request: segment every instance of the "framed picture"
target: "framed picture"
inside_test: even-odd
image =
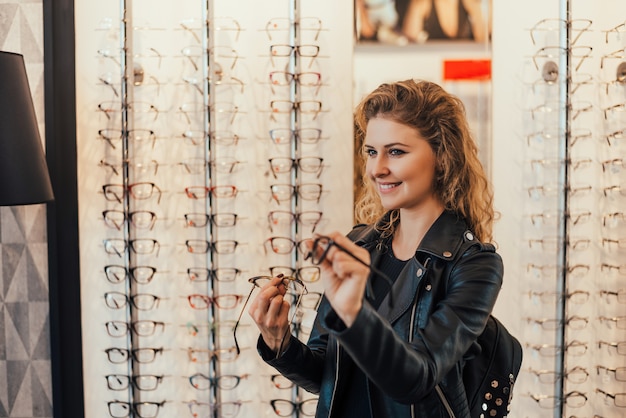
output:
[[[489,42],[491,33],[491,0],[355,0],[355,34],[358,43],[374,43],[401,46],[412,44],[420,44],[431,41],[470,41],[482,43]]]

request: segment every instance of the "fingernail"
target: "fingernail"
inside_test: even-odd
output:
[[[284,274],[282,273],[280,273],[276,276],[279,278],[283,278],[284,276]]]

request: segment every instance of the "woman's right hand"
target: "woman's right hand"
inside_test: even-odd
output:
[[[259,328],[262,337],[266,345],[276,353],[280,349],[284,350],[288,345],[291,334],[288,329],[289,325],[289,319],[288,317],[290,306],[289,302],[284,299],[286,288],[283,284],[281,277],[273,277],[271,281],[262,287],[259,293],[252,302],[248,310],[250,315]]]

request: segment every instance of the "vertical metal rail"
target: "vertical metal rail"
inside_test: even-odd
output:
[[[297,48],[300,43],[301,35],[300,19],[301,15],[300,4],[300,0],[292,0],[290,10],[290,20],[292,23],[290,26],[289,43],[294,47],[292,57],[289,61],[288,71],[294,74],[292,83],[290,87],[290,100],[295,104],[291,113],[290,128],[296,133],[300,127],[300,112],[298,103],[301,101],[301,94],[298,81],[295,74],[299,74],[301,66]],[[300,210],[300,203],[299,188],[300,184],[299,167],[295,165],[291,175],[292,184],[294,185],[294,196],[291,202],[291,212],[297,215]],[[298,135],[293,135],[293,139],[291,145],[291,157],[296,163],[301,153]],[[302,235],[296,218],[292,225],[292,230],[296,243],[300,242]],[[300,401],[301,395],[299,387],[295,384],[292,391],[292,399],[296,404]],[[293,254],[293,265],[297,268],[302,267],[297,248],[295,248]],[[297,405],[294,409],[294,415],[296,418],[300,417],[300,411]],[[297,339],[299,329],[296,325],[294,334]]]
[[[129,299],[136,293],[135,284],[130,276],[130,270],[134,262],[131,252],[131,245],[132,233],[129,216],[131,210],[130,193],[131,176],[130,167],[130,153],[129,132],[132,127],[132,119],[129,113],[129,104],[132,100],[132,90],[128,86],[132,76],[133,63],[132,0],[120,0],[120,5],[122,17],[120,28],[120,36],[122,51],[120,58],[121,90],[121,102],[120,107],[121,113],[122,151],[122,178],[123,190],[122,194],[124,218],[123,227],[123,239],[126,244],[123,256],[124,260],[123,264],[129,273],[125,284],[127,293]],[[132,377],[140,374],[139,365],[132,356],[133,349],[138,343],[137,338],[130,328],[127,337],[127,345],[129,352],[128,364],[129,384],[128,390],[129,396],[129,416],[133,418],[136,414],[133,406],[136,402],[140,402],[140,391],[135,390]],[[130,302],[127,305],[127,322],[131,324],[138,319],[136,311]]]
[[[565,23],[565,31],[559,33],[559,44],[565,52],[560,56],[559,63],[560,72],[559,77],[559,103],[563,103],[564,107],[559,114],[559,127],[562,131],[564,140],[559,144],[558,155],[559,159],[562,163],[558,171],[558,184],[562,185],[558,203],[558,213],[564,214],[560,217],[557,234],[560,243],[557,247],[557,262],[559,274],[557,281],[557,292],[558,297],[556,317],[561,325],[558,329],[555,344],[562,349],[558,351],[555,363],[555,370],[557,378],[554,389],[556,396],[561,396],[554,413],[555,418],[565,417],[565,374],[567,367],[566,345],[568,340],[567,324],[568,312],[567,300],[569,255],[569,227],[568,222],[570,180],[569,176],[571,116],[571,102],[569,80],[571,80],[571,56],[569,43],[571,38],[571,0],[562,0],[560,6],[560,16]]]
[[[212,117],[214,113],[215,98],[211,91],[213,69],[216,62],[214,50],[214,31],[212,31],[214,12],[214,1],[205,0],[202,9],[203,32],[202,41],[202,70],[203,84],[202,95],[204,114],[203,127],[205,142],[204,152],[205,170],[205,186],[210,189],[213,184],[213,170],[215,154],[213,150],[213,136],[209,132],[217,130],[213,125],[217,119]],[[219,320],[218,311],[214,303],[209,303],[207,311],[207,320],[209,325],[209,336],[208,347],[212,350],[218,349],[218,338],[215,324]],[[214,297],[218,294],[217,283],[213,274],[209,274],[209,279],[207,283],[207,296]],[[209,269],[217,269],[217,258],[212,244],[207,253],[206,264]],[[213,228],[213,223],[210,219],[205,229],[205,239],[211,243],[216,240],[217,228]],[[215,378],[219,376],[219,362],[216,356],[212,356],[209,365],[209,376]],[[215,214],[215,205],[213,194],[208,192],[204,211],[210,216]],[[212,405],[218,404],[221,400],[220,392],[217,385],[213,385],[209,393],[209,400]],[[212,408],[212,414],[213,418],[219,418],[219,408]]]

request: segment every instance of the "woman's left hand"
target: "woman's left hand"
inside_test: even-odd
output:
[[[344,251],[332,245],[320,267],[322,271],[321,279],[324,286],[325,295],[334,310],[348,327],[353,323],[362,306],[366,285],[370,272],[369,268],[356,260]],[[368,251],[356,245],[341,233],[334,232],[326,235],[338,244],[369,265],[370,257]]]

